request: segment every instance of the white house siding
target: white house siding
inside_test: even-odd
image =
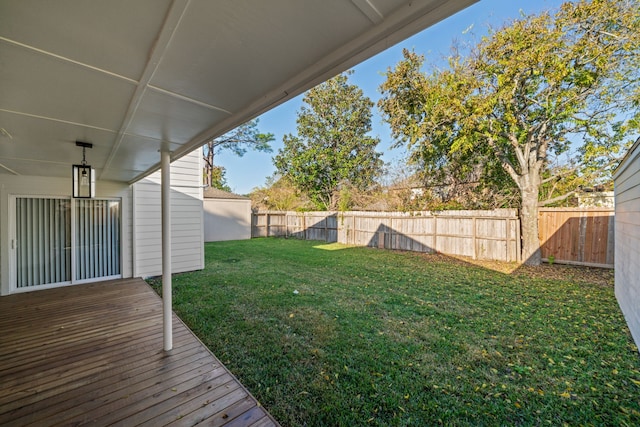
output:
[[[614,174],[615,190],[615,290],[616,297],[628,324],[636,344],[640,344],[640,279],[640,264],[637,260],[640,260],[640,139],[638,139]]]
[[[172,259],[172,269],[174,273],[204,269],[204,254],[202,206],[202,182],[201,149],[196,151],[172,163],[171,167]],[[159,171],[133,185],[134,209],[134,253],[135,259],[134,276],[139,277],[155,276],[162,274],[161,237],[161,178]]]
[[[6,295],[11,292],[10,283],[10,265],[11,237],[9,220],[11,215],[9,209],[11,195],[20,196],[36,196],[69,197],[71,193],[71,183],[70,179],[29,176],[17,176],[2,174],[0,178],[0,295]],[[122,259],[121,270],[122,277],[126,278],[131,277],[133,272],[132,243],[132,207],[131,186],[125,183],[98,181],[96,185],[96,198],[117,198],[121,200],[121,225],[122,229],[121,244],[121,255]]]
[[[206,242],[233,240],[243,240],[251,238],[251,199],[234,199],[204,198],[204,238]]]

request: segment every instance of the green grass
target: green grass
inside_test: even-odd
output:
[[[196,334],[284,426],[525,425],[640,425],[640,359],[616,302],[612,284],[590,283],[586,269],[552,266],[559,279],[524,269],[507,274],[444,257],[283,239],[258,239],[206,244],[206,270],[174,276],[174,309]]]

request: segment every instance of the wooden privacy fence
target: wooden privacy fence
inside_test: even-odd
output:
[[[516,209],[503,209],[490,211],[457,211],[400,213],[396,212],[296,212],[262,211],[255,212],[252,217],[252,237],[279,236],[382,248],[432,253],[437,252],[480,259],[507,261],[520,261],[520,225]]]
[[[466,256],[473,258],[506,261],[521,261],[520,222],[515,208],[492,211],[459,211],[399,213],[395,212],[305,212],[259,211],[252,214],[252,237],[280,236],[383,248]],[[539,213],[539,235],[543,261],[560,263],[613,268],[614,258],[614,210],[609,208],[540,208]]]
[[[540,208],[539,213],[539,234],[543,260],[569,264],[575,264],[599,267],[613,268],[614,260],[614,209],[608,208]]]

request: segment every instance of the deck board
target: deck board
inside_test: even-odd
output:
[[[174,314],[174,350],[163,352],[162,317],[162,301],[146,283],[139,279],[125,279],[0,297],[0,425],[17,426],[35,425],[42,426],[65,425],[190,425],[273,426],[279,425],[224,366]]]

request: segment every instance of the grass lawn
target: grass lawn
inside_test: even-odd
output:
[[[509,273],[492,270],[487,265],[506,271],[512,266],[501,264],[476,265],[443,256],[389,251],[307,241],[267,238],[206,244],[206,269],[174,276],[174,309],[197,335],[284,426],[455,425],[640,425],[640,358],[614,297],[612,271],[553,265],[518,269]],[[158,290],[159,281],[151,281]]]

